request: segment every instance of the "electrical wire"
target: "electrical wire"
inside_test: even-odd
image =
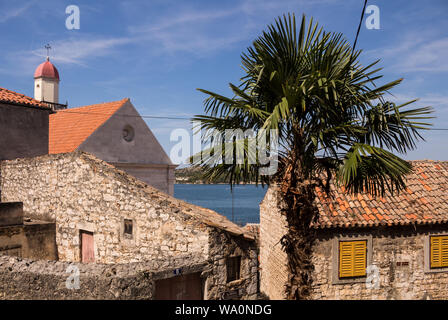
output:
[[[164,116],[142,115],[120,114],[114,114],[112,115],[108,113],[104,113],[88,112],[73,111],[69,109],[65,110],[62,111],[65,113],[81,114],[92,115],[99,115],[116,116],[127,117],[144,118],[157,119],[178,120],[192,120],[192,118],[179,117],[169,116]],[[431,128],[427,130],[430,131],[448,131],[448,128]]]

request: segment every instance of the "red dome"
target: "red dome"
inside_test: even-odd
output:
[[[59,74],[55,66],[50,62],[48,58],[47,57],[47,61],[39,65],[36,69],[34,74],[34,78],[44,77],[47,78],[51,78],[59,80]]]

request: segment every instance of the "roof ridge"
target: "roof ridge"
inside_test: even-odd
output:
[[[184,206],[180,210],[182,213],[210,226],[227,231],[236,235],[243,236],[249,239],[254,239],[251,235],[247,234],[243,228],[232,222],[226,217],[213,210],[196,205],[190,203],[167,194],[148,184],[104,161],[87,152],[81,151],[77,151],[75,154],[79,157],[104,167],[102,169],[106,168],[126,178],[128,181],[141,188],[142,192],[152,197],[157,196],[159,199],[169,201],[171,205],[178,206]],[[195,209],[199,211],[195,214],[191,212]]]
[[[124,105],[130,101],[129,97],[120,100],[75,108],[62,110],[50,115],[49,126],[49,153],[61,153],[74,151],[99,128],[116,114]]]
[[[69,111],[75,109],[85,108],[88,107],[92,107],[109,104],[117,103],[121,102],[121,104],[123,104],[128,101],[130,101],[130,98],[124,98],[120,100],[106,102],[96,103],[95,104],[79,106],[59,111],[57,112],[64,112]]]
[[[28,106],[32,106],[41,107],[47,109],[51,109],[49,106],[34,98],[18,92],[2,87],[0,87],[0,101],[3,102]],[[11,97],[2,97],[1,95],[1,91],[4,91],[4,94],[9,95],[15,96],[18,98],[26,100],[24,101],[16,100]]]

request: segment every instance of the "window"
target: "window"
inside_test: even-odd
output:
[[[366,276],[367,252],[367,240],[362,240],[360,241],[339,241],[339,278],[361,277]]]
[[[135,134],[134,130],[130,125],[126,125],[123,130],[122,132],[122,136],[125,141],[130,142],[134,139]]]
[[[123,232],[126,237],[131,238],[132,238],[133,232],[133,221],[129,219],[124,219],[124,230]]]
[[[443,268],[448,267],[448,236],[430,236],[430,268]]]
[[[240,279],[241,258],[242,257],[238,256],[236,257],[232,257],[228,258],[226,262],[227,268],[227,282],[229,282]]]

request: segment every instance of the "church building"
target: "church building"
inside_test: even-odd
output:
[[[59,103],[59,73],[55,66],[48,59],[38,66],[34,74],[35,82],[35,99],[52,107],[55,112],[49,116],[49,136],[48,153],[53,154],[77,151],[84,151],[92,154],[105,161],[166,193],[173,195],[174,191],[174,170],[176,166],[172,164],[168,156],[136,109],[128,98],[117,101],[96,104],[73,108],[69,108]]]

